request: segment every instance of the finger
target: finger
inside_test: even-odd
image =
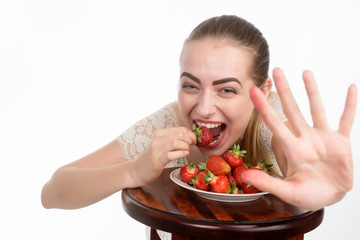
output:
[[[195,145],[197,141],[197,138],[194,132],[191,132],[190,139],[190,141],[188,143],[191,145]]]
[[[292,140],[293,136],[289,129],[286,127],[284,123],[268,102],[267,99],[261,90],[256,87],[254,87],[250,89],[250,97],[253,102],[256,109],[257,109],[263,120],[273,134],[279,138],[281,142],[287,143],[291,138]]]
[[[166,155],[167,162],[166,163],[179,159],[184,158],[189,155],[189,151],[185,151],[179,150],[180,151],[175,151],[167,152]]]
[[[164,165],[171,161],[182,158],[186,157],[190,152],[190,145],[186,142],[182,140],[176,139],[171,139],[167,141],[158,142],[158,146],[160,147],[162,152],[161,155],[160,159],[162,159],[161,161]]]
[[[195,144],[196,142],[196,136],[194,132],[193,134],[193,131],[185,127],[178,127],[173,129],[177,132],[173,133],[171,134],[173,134],[177,137],[176,138],[189,144],[190,145]]]
[[[177,139],[184,141],[190,145],[196,144],[196,136],[194,132],[193,134],[193,131],[185,127],[180,127],[175,129],[179,130],[177,132]]]
[[[162,143],[160,144],[166,144],[170,141],[174,140],[175,139],[183,141],[191,145],[196,143],[196,135],[190,130],[184,127],[174,127],[176,128],[161,129],[156,131],[154,134],[153,138],[160,139],[158,140]]]
[[[311,113],[314,125],[315,128],[320,129],[328,129],[328,125],[325,110],[318,89],[313,73],[308,70],[303,72],[303,78],[305,85],[310,104]]]
[[[174,139],[170,141],[166,143],[165,143],[168,147],[166,148],[170,151],[180,150],[189,151],[190,149],[189,143],[186,142],[182,140]]]
[[[308,126],[291,92],[284,73],[283,72],[280,68],[275,68],[273,71],[273,76],[275,85],[280,97],[283,110],[285,114],[292,126],[297,136],[301,133],[303,128],[307,126]]]
[[[179,136],[175,135],[180,133],[174,132],[172,133],[174,134],[169,134],[173,132],[171,131],[164,135],[160,134],[162,133],[157,133],[152,140],[151,146],[152,145],[154,150],[158,150],[164,153],[172,151],[181,150],[189,151],[190,149],[190,143],[189,143],[182,139],[179,139]]]
[[[349,87],[344,110],[340,120],[339,127],[339,132],[345,136],[348,137],[350,136],[351,129],[354,121],[356,109],[357,101],[357,88],[355,84],[353,84]]]
[[[294,190],[291,184],[285,180],[282,180],[278,178],[273,177],[266,173],[262,171],[256,170],[247,170],[249,171],[245,171],[242,175],[242,180],[247,183],[252,185],[262,191],[271,193],[272,194],[278,197],[284,201],[289,203],[293,203],[293,198],[291,194]]]

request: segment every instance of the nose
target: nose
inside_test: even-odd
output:
[[[208,119],[215,114],[216,110],[216,97],[210,92],[206,92],[206,91],[201,94],[201,97],[200,97],[196,107],[196,111],[199,115],[199,117],[206,119]]]

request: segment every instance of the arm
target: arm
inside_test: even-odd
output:
[[[155,132],[151,142],[144,152],[138,159],[131,161],[125,160],[122,154],[120,144],[115,140],[111,142],[107,145],[91,154],[75,162],[64,166],[57,170],[49,181],[44,185],[41,197],[42,203],[45,208],[56,208],[71,209],[84,207],[99,201],[123,189],[145,185],[157,179],[168,162],[185,157],[189,154],[189,145],[196,143],[195,135],[188,129],[181,127],[159,130]]]
[[[351,149],[349,137],[354,119],[357,99],[357,90],[355,85],[351,85],[349,88],[344,111],[337,131],[332,131],[327,124],[325,113],[314,78],[310,71],[305,71],[303,76],[306,89],[309,98],[314,127],[309,126],[303,117],[289,89],[285,76],[280,69],[275,69],[273,73],[275,83],[283,105],[284,111],[289,120],[290,128],[286,126],[271,108],[260,90],[253,87],[250,95],[256,107],[260,113],[264,121],[273,133],[275,138],[273,140],[275,154],[279,159],[281,168],[285,171],[286,180],[277,179],[257,171],[250,171],[242,175],[244,180],[264,191],[269,191],[283,200],[291,204],[308,209],[315,210],[335,203],[341,200],[352,187],[353,183],[353,166]]]
[[[41,197],[42,203],[45,208],[61,208],[70,209],[84,207],[101,200],[114,193],[122,189],[135,184],[131,178],[132,163],[125,160],[122,156],[120,145],[115,140],[91,154],[77,161],[64,166],[60,168],[55,172],[50,180],[44,185]]]

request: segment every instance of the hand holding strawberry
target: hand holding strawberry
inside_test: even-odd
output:
[[[196,138],[190,129],[183,127],[174,127],[176,128],[171,128],[156,130],[152,136],[151,142],[144,152],[142,157],[140,157],[131,162],[131,170],[130,174],[132,175],[134,180],[129,187],[143,186],[153,182],[160,176],[166,164],[177,159],[183,158],[189,155],[190,146],[196,143]]]

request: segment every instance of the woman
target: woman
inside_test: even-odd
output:
[[[357,93],[356,86],[350,86],[343,114],[337,131],[330,130],[327,124],[325,114],[313,75],[310,71],[304,71],[303,78],[310,102],[314,126],[310,127],[303,118],[290,91],[284,73],[279,69],[274,69],[273,78],[279,95],[271,93],[272,80],[268,77],[269,59],[268,45],[261,33],[251,24],[236,16],[222,16],[209,19],[197,26],[185,41],[180,60],[180,73],[178,101],[170,104],[152,115],[140,121],[104,147],[85,157],[58,169],[42,190],[42,203],[45,208],[61,208],[70,209],[88,206],[122,189],[146,185],[157,179],[166,165],[171,166],[180,166],[189,161],[194,162],[203,161],[206,156],[222,154],[235,143],[239,143],[248,152],[246,156],[248,160],[266,159],[274,163],[278,171],[286,177],[286,181],[274,178],[260,171],[249,171],[242,176],[245,181],[264,191],[268,191],[291,204],[313,210],[332,204],[342,199],[353,186],[353,173],[352,158],[349,137],[355,113]],[[191,130],[193,123],[209,126],[216,134],[215,140],[209,147],[199,148],[195,146],[196,136]],[[286,116],[282,115],[281,104]]]

